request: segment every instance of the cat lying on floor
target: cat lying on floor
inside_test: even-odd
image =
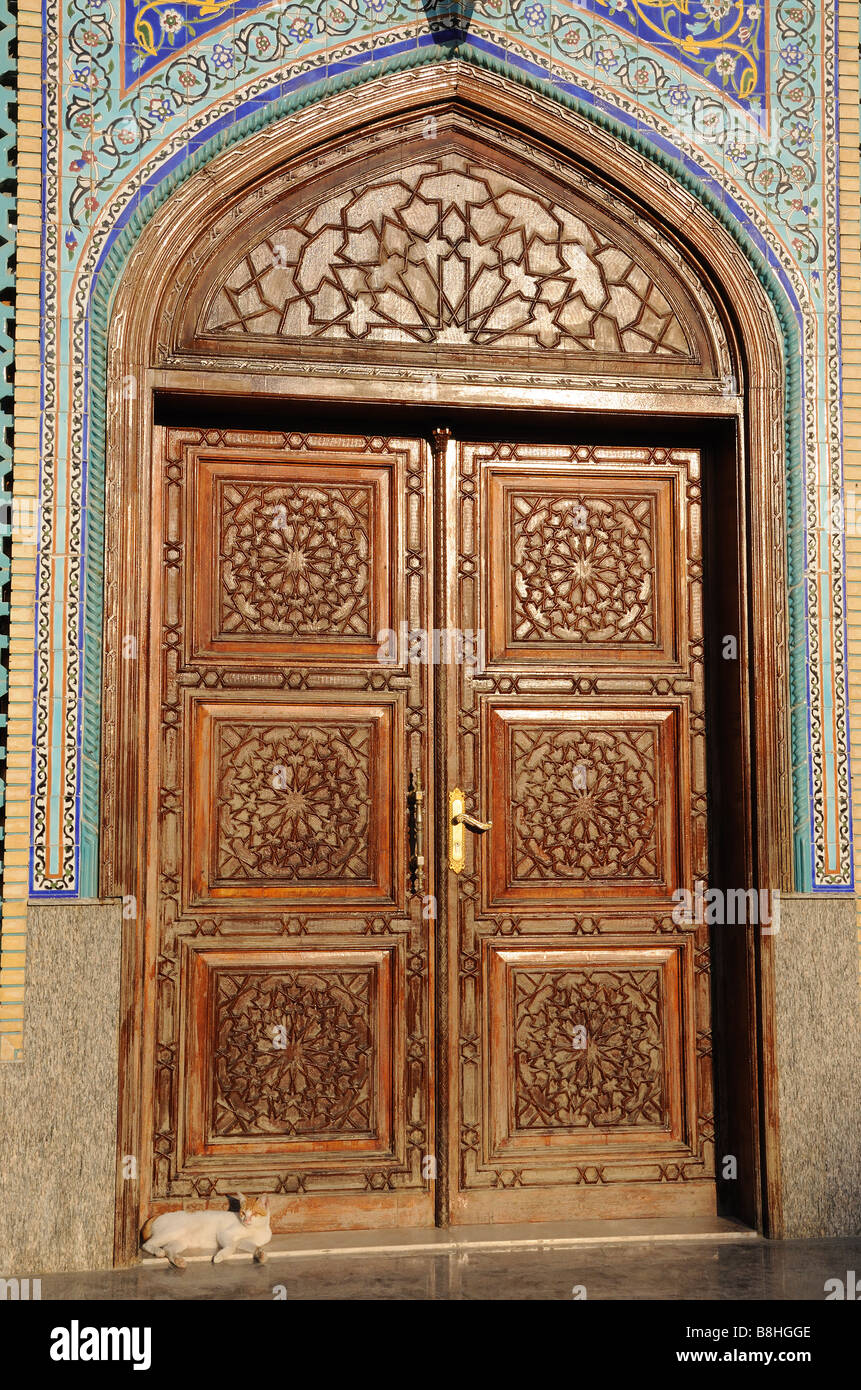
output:
[[[238,1250],[254,1249],[254,1262],[263,1262],[265,1257],[263,1247],[272,1239],[268,1195],[248,1200],[243,1193],[230,1198],[231,1210],[181,1210],[164,1213],[147,1221],[141,1231],[142,1249],[155,1256],[166,1256],[173,1267],[181,1269],[187,1265],[181,1254],[191,1249],[214,1252],[212,1262],[219,1263]]]

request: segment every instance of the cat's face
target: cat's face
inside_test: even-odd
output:
[[[248,1199],[243,1197],[239,1214],[239,1218],[242,1224],[248,1225],[257,1220],[268,1219],[269,1212],[268,1195],[261,1198]]]

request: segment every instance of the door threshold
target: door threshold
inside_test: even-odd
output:
[[[457,1252],[465,1255],[471,1252],[535,1248],[558,1249],[573,1247],[666,1242],[734,1242],[760,1239],[757,1232],[737,1221],[716,1217],[680,1219],[626,1219],[484,1225],[441,1228],[414,1228],[311,1233],[277,1234],[266,1247],[266,1260],[351,1255],[404,1255]],[[185,1257],[189,1263],[211,1261],[211,1255],[193,1253]],[[144,1265],[167,1265],[166,1258],[145,1256]],[[238,1253],[227,1258],[231,1261],[251,1261],[251,1253]]]

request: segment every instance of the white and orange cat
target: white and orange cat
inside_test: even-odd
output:
[[[181,1269],[187,1265],[181,1254],[187,1250],[214,1251],[212,1262],[218,1264],[237,1251],[253,1249],[255,1262],[262,1262],[265,1258],[263,1247],[272,1239],[268,1195],[248,1200],[241,1192],[230,1198],[231,1210],[181,1210],[164,1213],[146,1222],[141,1231],[142,1249],[156,1256],[166,1256],[173,1267]]]

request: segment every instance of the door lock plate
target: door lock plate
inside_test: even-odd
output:
[[[465,828],[462,818],[465,812],[465,800],[463,791],[455,787],[449,794],[449,868],[455,873],[460,873],[465,865]]]

